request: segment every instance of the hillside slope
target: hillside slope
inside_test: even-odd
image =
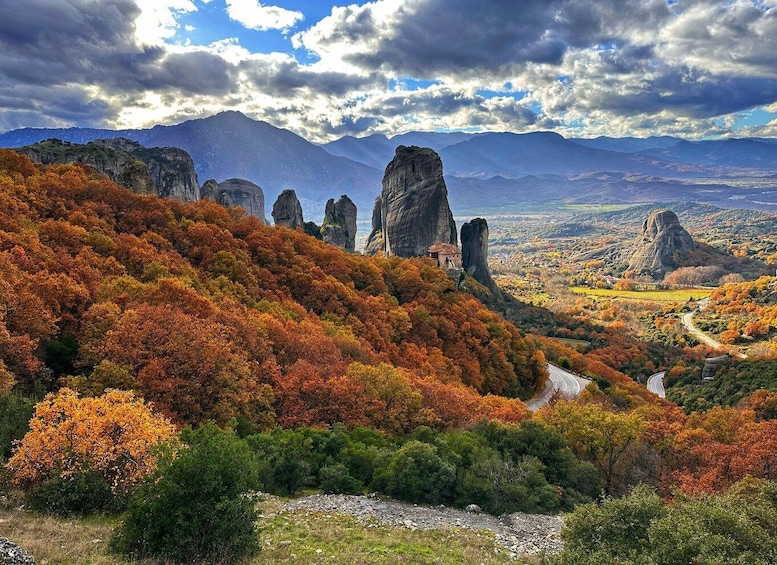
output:
[[[64,384],[94,395],[106,387],[133,388],[180,423],[241,419],[260,429],[274,425],[366,424],[400,433],[424,424],[443,429],[487,417],[517,422],[527,415],[522,401],[508,397],[528,397],[545,384],[544,357],[534,342],[468,294],[456,290],[452,280],[428,260],[374,259],[348,254],[296,231],[266,226],[254,218],[207,201],[186,203],[135,194],[77,165],[35,166],[15,152],[0,150],[0,391],[13,383],[23,392],[54,390]]]

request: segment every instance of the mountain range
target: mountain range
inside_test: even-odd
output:
[[[348,136],[319,146],[287,130],[230,111],[169,126],[127,130],[26,128],[0,134],[1,147],[19,147],[50,138],[82,143],[101,138],[126,137],[149,147],[169,146],[182,148],[192,156],[200,184],[209,179],[243,178],[261,186],[269,203],[286,188],[295,188],[308,220],[319,220],[327,200],[346,193],[357,205],[360,218],[369,218],[373,198],[380,193],[383,171],[399,144],[432,147],[442,158],[451,206],[456,214],[514,212],[536,202],[593,203],[620,203],[678,201],[704,202],[727,208],[735,207],[777,211],[777,140],[765,138],[689,141],[673,137],[577,139],[549,132],[524,133],[409,132],[389,138],[379,134],[358,138]]]

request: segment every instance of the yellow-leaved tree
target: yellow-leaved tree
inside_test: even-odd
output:
[[[156,467],[157,459],[154,448],[157,444],[172,440],[178,431],[166,418],[154,412],[149,405],[129,391],[110,389],[98,397],[79,397],[78,393],[65,387],[55,393],[49,394],[37,405],[30,423],[30,429],[16,448],[7,465],[12,472],[14,484],[26,488],[40,484],[48,479],[72,477],[83,472],[96,471],[103,476],[112,489],[123,488],[136,484]]]

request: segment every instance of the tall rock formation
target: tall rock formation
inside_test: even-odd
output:
[[[266,223],[265,212],[265,199],[261,187],[249,181],[242,179],[232,178],[219,183],[211,178],[202,185],[202,198],[208,198],[226,207],[233,207],[238,206],[243,208],[251,215]]]
[[[368,237],[366,245],[365,244],[364,255],[373,256],[383,251],[384,247],[384,243],[382,227],[382,200],[380,196],[375,198],[373,207],[371,224],[372,230]]]
[[[100,173],[135,192],[143,194],[154,194],[183,201],[192,201],[200,199],[200,189],[192,160],[188,153],[180,149],[171,147],[155,148],[147,148],[131,140],[120,138],[98,140],[84,144],[66,142],[56,139],[51,139],[17,149],[17,151],[28,156],[32,161],[45,164],[54,163],[81,163],[90,166]]]
[[[193,160],[187,152],[177,147],[158,147],[150,148],[144,147],[139,143],[125,138],[98,139],[92,143],[121,152],[125,152],[135,159],[143,162],[147,165],[149,174],[159,196],[186,202],[200,200],[200,189]]]
[[[681,225],[675,213],[669,210],[661,210],[652,212],[644,223],[642,233],[635,242],[628,269],[637,273],[647,273],[656,278],[662,277],[669,269],[677,267],[677,254],[692,251],[697,247],[691,236]]]
[[[488,264],[488,228],[487,221],[482,218],[476,218],[468,222],[464,223],[461,229],[462,268],[477,281],[484,285],[495,296],[501,298],[502,294],[499,288],[492,279]]]
[[[325,216],[321,228],[322,241],[342,247],[347,251],[353,253],[355,250],[355,238],[357,226],[357,207],[346,195],[342,195],[336,202],[332,198],[327,201],[325,209]]]
[[[301,205],[293,189],[285,189],[279,196],[273,206],[272,215],[275,225],[291,228],[304,227],[304,222]]]
[[[443,169],[440,157],[434,150],[415,146],[408,147],[400,145],[396,150],[394,158],[386,168],[382,182],[381,205],[381,223],[384,240],[383,250],[387,256],[396,255],[402,257],[424,256],[431,245],[439,242],[457,245],[456,225],[448,203],[446,186],[443,177]]]

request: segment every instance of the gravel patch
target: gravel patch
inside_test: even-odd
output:
[[[374,495],[366,496],[336,495],[313,495],[289,501],[283,505],[286,510],[308,510],[349,515],[368,525],[378,524],[417,529],[439,529],[462,528],[477,530],[489,530],[495,534],[496,542],[506,548],[513,557],[560,551],[562,544],[559,534],[563,525],[563,519],[558,516],[516,513],[496,517],[486,514],[471,513],[443,506],[431,507],[398,502],[380,498]]]

